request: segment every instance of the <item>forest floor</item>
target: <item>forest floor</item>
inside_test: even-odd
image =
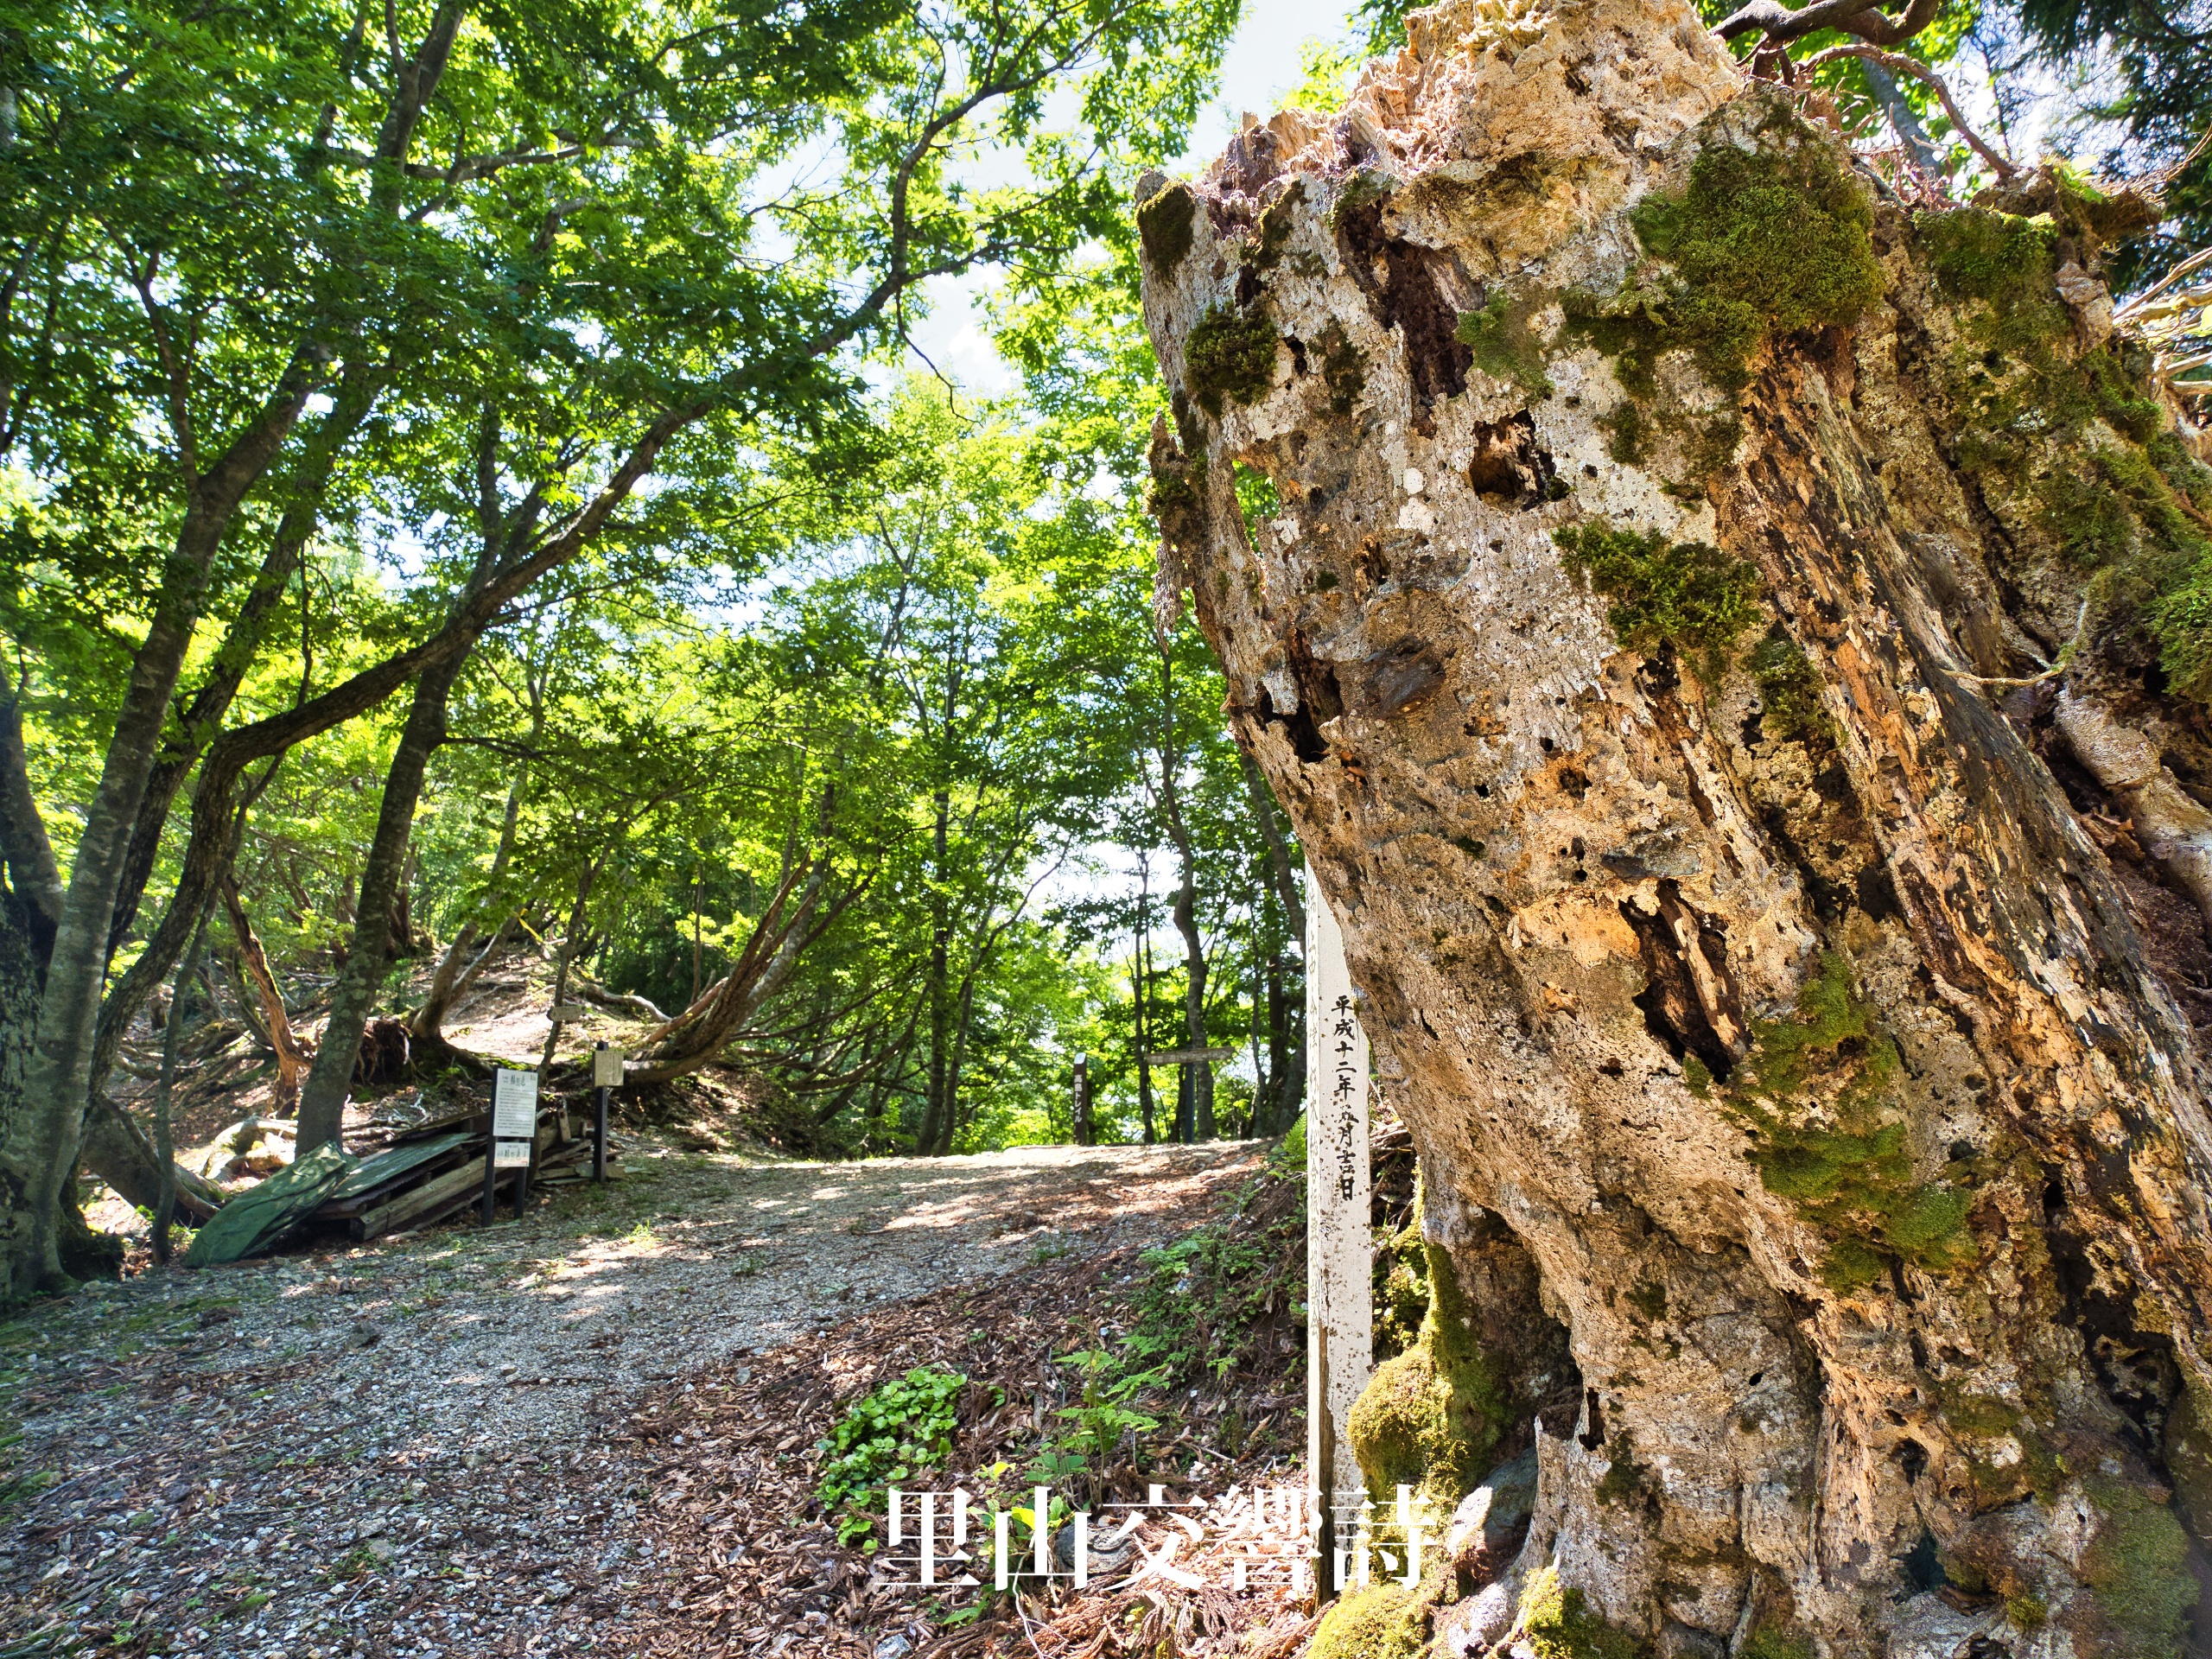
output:
[[[651,1135],[629,1137],[620,1180],[557,1189],[520,1220],[449,1225],[367,1246],[327,1248],[194,1273],[154,1269],[31,1311],[0,1331],[0,1373],[16,1421],[0,1429],[0,1650],[300,1659],[563,1653],[912,1656],[1125,1651],[1119,1633],[1192,1652],[1292,1653],[1307,1626],[1286,1595],[1261,1592],[1011,1605],[925,1599],[833,1538],[813,1497],[823,1438],[861,1392],[925,1363],[963,1372],[962,1443],[1039,1450],[1081,1382],[1065,1357],[1100,1340],[1147,1248],[1184,1236],[1264,1183],[1261,1147],[1031,1148],[962,1158],[799,1165],[693,1152]],[[1294,1481],[1302,1397],[1193,1390],[1160,1426],[1145,1475],[1204,1499],[1238,1480]]]

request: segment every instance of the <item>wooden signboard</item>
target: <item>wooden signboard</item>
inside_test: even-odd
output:
[[[602,1047],[593,1051],[593,1084],[595,1088],[611,1088],[623,1086],[625,1051],[609,1047]]]
[[[1348,1528],[1364,1495],[1362,1475],[1346,1433],[1350,1414],[1372,1370],[1372,1238],[1369,1133],[1369,1046],[1359,1023],[1338,924],[1309,869],[1306,953],[1308,1261],[1309,1290],[1308,1477],[1329,1519]],[[1324,1565],[1351,1541],[1323,1529]],[[1317,1576],[1324,1597],[1338,1588],[1334,1573],[1325,1570]]]

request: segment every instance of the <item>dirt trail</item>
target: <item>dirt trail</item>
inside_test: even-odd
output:
[[[830,1165],[753,1163],[632,1144],[626,1178],[604,1188],[571,1187],[524,1220],[193,1274],[149,1275],[32,1313],[0,1332],[0,1373],[21,1424],[0,1520],[0,1633],[65,1626],[96,1652],[327,1659],[327,1656],[550,1651],[589,1642],[588,1624],[556,1615],[575,1585],[606,1573],[607,1517],[627,1512],[621,1459],[600,1456],[594,1491],[575,1476],[595,1429],[713,1363],[772,1351],[875,1308],[941,1288],[1168,1238],[1198,1223],[1217,1196],[1259,1166],[1257,1147],[1032,1148],[975,1157]]]

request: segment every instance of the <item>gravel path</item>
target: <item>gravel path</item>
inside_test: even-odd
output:
[[[1258,1167],[1256,1147],[1036,1148],[973,1157],[827,1165],[751,1163],[630,1142],[621,1181],[563,1188],[526,1219],[193,1274],[153,1274],[34,1311],[0,1331],[0,1376],[21,1430],[0,1481],[0,1639],[50,1628],[88,1652],[324,1659],[337,1655],[523,1653],[575,1646],[579,1622],[562,1606],[580,1582],[649,1580],[652,1565],[622,1539],[641,1496],[623,1446],[604,1432],[709,1365],[774,1351],[873,1309],[963,1281],[989,1279],[1170,1236],[1196,1224],[1217,1195]]]

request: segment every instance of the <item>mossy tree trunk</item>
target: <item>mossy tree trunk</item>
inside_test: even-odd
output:
[[[1496,1585],[1443,1573],[1419,1628],[1459,1653],[1522,1637],[1538,1652],[2172,1655],[2190,1645],[2212,1497],[2196,1405],[2212,1385],[2212,1141],[2200,1031],[2212,1023],[2212,482],[2112,331],[2095,251],[2140,206],[2040,173],[1985,207],[1916,216],[1775,91],[1751,87],[1685,5],[1567,0],[1516,21],[1463,4],[1414,14],[1408,53],[1369,71],[1344,112],[1249,127],[1199,181],[1140,185],[1147,321],[1177,411],[1153,437],[1165,589],[1185,590],[1229,675],[1231,723],[1288,812],[1340,921],[1382,1069],[1395,1077],[1425,1171],[1427,1230],[1467,1316],[1387,1376],[1409,1448],[1445,1425],[1501,1461],[1534,1444],[1540,1477],[1526,1547]],[[1281,515],[1247,524],[1231,462],[1267,473]],[[1447,1501],[1480,1471],[1433,1446],[1418,1459]]]

